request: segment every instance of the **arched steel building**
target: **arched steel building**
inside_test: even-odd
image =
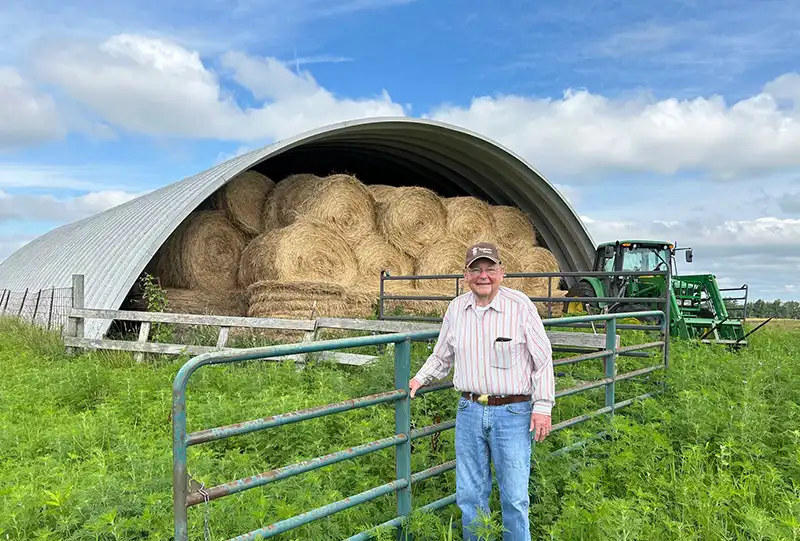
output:
[[[305,172],[326,175],[334,171],[354,173],[366,184],[423,185],[445,196],[472,195],[496,204],[516,205],[529,215],[543,242],[555,255],[565,271],[591,269],[594,246],[590,235],[573,209],[555,188],[519,156],[484,137],[461,128],[429,120],[402,118],[378,118],[345,122],[317,129],[231,159],[210,169],[169,185],[106,211],[58,228],[35,239],[8,257],[0,266],[0,287],[14,291],[69,286],[72,274],[85,274],[85,300],[87,308],[118,309],[140,275],[165,240],[189,214],[234,176],[250,168],[278,180],[292,173]],[[88,338],[99,338],[105,333],[111,321],[86,321],[85,332]]]

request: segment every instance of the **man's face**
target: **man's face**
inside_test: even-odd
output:
[[[473,262],[465,271],[465,279],[469,287],[474,294],[480,297],[493,297],[498,290],[503,280],[503,270],[501,265],[490,260],[481,258]]]

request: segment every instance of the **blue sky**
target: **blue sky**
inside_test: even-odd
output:
[[[474,129],[514,149],[563,191],[599,242],[625,235],[666,237],[695,247],[694,271],[713,271],[724,285],[751,284],[751,296],[800,300],[800,30],[800,6],[790,0],[633,2],[577,0],[566,5],[556,2],[448,0],[263,0],[133,1],[102,8],[88,0],[68,2],[7,0],[0,27],[0,91],[0,259],[38,234],[204,169],[229,156],[314,127],[349,118],[395,114],[431,117]]]

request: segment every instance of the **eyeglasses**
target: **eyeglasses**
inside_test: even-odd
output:
[[[486,269],[474,268],[468,268],[467,270],[470,276],[475,277],[479,276],[482,272],[486,272],[488,277],[495,277],[499,272],[499,268],[495,267],[491,267]]]

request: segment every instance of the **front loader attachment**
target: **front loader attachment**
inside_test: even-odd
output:
[[[704,343],[715,343],[739,347],[747,345],[743,319],[730,315],[715,276],[710,274],[673,276],[672,289],[675,301],[672,308],[678,310],[679,316],[677,324],[678,334],[686,338],[697,339]]]

